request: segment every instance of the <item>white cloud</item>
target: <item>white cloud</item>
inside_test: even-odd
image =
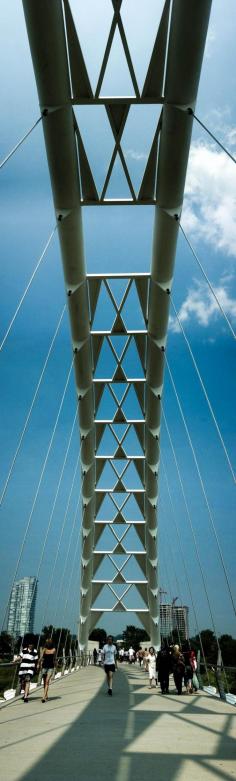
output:
[[[179,310],[178,315],[180,322],[184,325],[186,322],[195,320],[201,326],[205,328],[214,320],[218,317],[222,315],[216,301],[206,282],[200,282],[195,280],[195,287],[190,288],[188,292],[185,300],[182,304]],[[214,286],[214,291],[219,301],[221,306],[230,321],[236,320],[236,299],[232,298],[223,283],[223,277],[218,287]],[[177,318],[171,315],[169,323],[169,327],[172,332],[177,333],[181,331]]]
[[[215,145],[206,145],[201,141],[192,145],[190,153],[186,183],[185,196],[182,218],[183,228],[197,241],[204,240],[216,249],[223,251],[229,255],[236,256],[236,167],[223,151],[217,151]],[[236,130],[231,127],[231,139],[236,135]]]
[[[129,158],[134,160],[137,161],[143,160],[147,160],[148,156],[147,154],[143,152],[139,152],[132,149],[127,149],[126,151],[125,149],[124,155],[126,159]]]

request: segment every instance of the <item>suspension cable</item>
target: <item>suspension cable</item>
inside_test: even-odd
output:
[[[236,160],[233,156],[227,149],[216,137],[207,127],[196,115],[190,106],[188,109],[188,113],[193,117],[218,145],[229,157],[236,164]]]
[[[51,593],[53,580],[60,549],[63,535],[67,518],[72,494],[74,486],[75,479],[77,474],[78,468],[80,462],[81,446],[79,456],[77,456],[76,462],[73,474],[72,481],[67,502],[65,511],[62,522],[61,530],[59,538],[52,570],[51,575],[47,596],[44,608],[42,623],[42,628],[43,628],[49,601]],[[38,643],[38,648],[41,639],[42,631],[39,636]]]
[[[79,509],[80,502],[82,490],[82,483],[81,485],[78,500],[75,512],[68,545],[67,553],[64,566],[60,587],[58,594],[57,606],[55,616],[56,617],[58,610],[61,593],[67,565],[72,539],[73,534],[78,513]],[[78,533],[78,537],[75,550],[77,551],[78,546],[80,537],[81,525],[80,523]],[[61,629],[57,647],[56,656],[58,655],[58,651],[61,638],[62,630],[62,626]],[[64,618],[64,613],[63,616]]]
[[[227,449],[223,438],[215,415],[210,401],[203,381],[197,364],[189,342],[183,326],[176,310],[173,300],[171,298],[171,303],[174,310],[175,314],[177,320],[188,348],[191,358],[199,380],[202,389],[209,409],[214,423],[222,446],[224,451],[225,456],[231,473],[232,474],[234,483],[236,482],[236,478],[234,472]]]
[[[172,515],[177,536],[178,544],[181,556],[185,574],[186,581],[187,583],[191,601],[193,611],[198,634],[203,658],[206,672],[209,681],[206,659],[204,651],[200,629],[196,611],[195,602],[193,596],[190,580],[187,568],[183,549],[178,525],[177,523],[175,510],[173,501],[171,493],[166,469],[163,457],[163,453],[161,461],[165,479],[172,512]],[[163,415],[164,417],[164,410]]]
[[[184,488],[176,455],[175,450],[168,426],[163,408],[162,407],[163,416],[166,428],[172,451],[176,467],[181,489],[188,518],[195,547],[196,555],[199,567],[201,573],[202,581],[208,605],[213,628],[215,634],[217,638],[217,633],[213,614],[207,588],[205,577],[202,566],[195,532],[193,525],[192,520],[189,509]],[[218,639],[217,640],[218,650],[220,650]]]
[[[72,580],[74,573],[75,565],[77,560],[77,556],[80,539],[80,535],[82,522],[81,522],[79,527],[77,541],[74,554],[73,562],[71,570],[70,578],[69,579],[66,598],[64,606],[64,610],[63,615],[62,624],[65,623],[66,615],[66,610],[69,597]],[[67,631],[65,642],[65,646],[64,646],[66,649],[66,645],[68,634],[69,628]],[[59,643],[58,642],[57,654],[59,647]]]
[[[220,311],[224,318],[230,331],[230,332],[234,339],[236,338],[236,334],[224,310],[214,289],[202,265],[200,260],[189,239],[180,221],[179,226],[186,241],[205,279],[214,298]]]
[[[10,594],[12,590],[18,571],[24,549],[26,541],[31,524],[32,519],[35,507],[43,478],[47,463],[54,439],[60,415],[64,401],[72,370],[74,361],[74,357],[73,357],[67,377],[64,389],[55,422],[52,434],[50,440],[38,483],[36,491],[29,516],[25,530],[18,557],[10,590]],[[10,595],[9,598],[7,604],[4,615],[2,627],[4,627],[5,622],[10,599]]]
[[[15,453],[13,458],[11,464],[0,498],[0,506],[2,504],[15,463],[19,452],[21,447],[22,442],[28,426],[30,419],[39,391],[45,372],[49,359],[55,343],[56,338],[58,334],[61,324],[64,315],[66,310],[66,305],[64,305],[63,309],[60,316],[52,339],[38,382],[24,425],[21,433]]]
[[[217,546],[223,570],[225,576],[226,582],[235,616],[236,616],[236,609],[229,581],[226,567],[223,556],[212,513],[207,496],[205,487],[200,470],[194,447],[192,441],[185,418],[183,412],[182,406],[179,399],[174,381],[169,365],[167,358],[166,359],[166,363],[175,395],[181,416],[187,436],[193,457],[201,487],[210,520],[210,522],[213,532]]]
[[[182,590],[180,587],[179,581],[176,570],[175,565],[173,550],[168,532],[167,531],[167,524],[161,526],[159,520],[159,529],[161,529],[165,532],[167,547],[171,557],[173,573],[174,575],[177,590],[180,596],[180,602],[182,609],[184,608],[182,596],[181,597]],[[163,562],[165,569],[166,578],[168,579],[170,597],[175,591],[171,591],[171,587],[170,582],[168,570],[164,553],[162,549],[162,554]],[[174,623],[173,619],[174,617],[173,613],[173,609],[171,610],[172,642],[173,638]],[[179,628],[179,623],[177,619],[176,624],[177,624],[178,642],[181,647],[181,640]],[[160,498],[159,503],[159,508],[161,508],[162,503]],[[161,602],[160,600],[160,613],[161,611]],[[172,609],[173,607],[173,598],[172,600]]]
[[[13,148],[0,163],[0,169],[2,168],[17,150],[20,146],[27,138],[35,128],[42,120],[43,116],[46,116],[48,112],[47,112],[46,108],[40,116],[33,125],[26,133],[17,143]]]
[[[64,458],[54,499],[46,531],[43,543],[36,576],[32,598],[33,601],[35,590],[37,581],[38,581],[46,546],[47,541],[52,522],[53,517],[56,504],[61,484],[69,451],[74,430],[75,424],[77,417],[77,410],[76,410],[73,421],[72,426],[67,444],[66,452]]]
[[[32,274],[23,294],[18,304],[14,314],[11,320],[4,336],[0,345],[0,352],[1,352],[9,335],[13,325],[19,312],[27,294],[30,288],[36,274],[44,258],[48,248],[57,229],[58,225],[56,224],[53,229],[49,237],[37,263]]]

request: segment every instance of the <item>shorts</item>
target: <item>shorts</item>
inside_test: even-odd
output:
[[[106,673],[106,674],[110,672],[115,672],[115,664],[104,664],[104,669]]]
[[[42,678],[46,678],[46,676],[49,681],[54,671],[54,668],[42,668],[41,674],[42,672]]]
[[[30,682],[33,676],[29,674],[26,673],[19,676],[19,682],[22,683]]]

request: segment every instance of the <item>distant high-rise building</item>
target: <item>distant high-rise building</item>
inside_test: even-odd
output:
[[[29,632],[33,632],[34,617],[37,588],[37,578],[32,576],[33,577],[25,577],[16,582],[13,587],[11,593],[7,629],[8,633],[13,635],[16,637],[20,636],[22,637]]]
[[[173,630],[177,630],[179,634],[181,639],[189,639],[189,621],[188,619],[189,609],[186,605],[182,606],[178,606],[175,604],[160,604],[160,617],[161,633],[162,637],[169,637]]]

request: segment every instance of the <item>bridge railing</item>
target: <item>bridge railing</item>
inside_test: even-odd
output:
[[[18,674],[20,665],[20,661],[14,660],[0,663],[0,704],[13,700],[15,697],[20,696],[21,690],[19,678]],[[52,680],[52,682],[57,680],[67,675],[77,671],[87,666],[92,663],[92,658],[91,654],[82,652],[82,653],[58,656],[56,662]],[[42,686],[42,670],[37,670],[30,683],[30,692]]]
[[[230,666],[221,666],[207,665],[207,672],[204,664],[200,664],[200,668],[197,673],[201,690],[202,689],[212,696],[217,697],[231,704],[236,705],[236,667]]]

